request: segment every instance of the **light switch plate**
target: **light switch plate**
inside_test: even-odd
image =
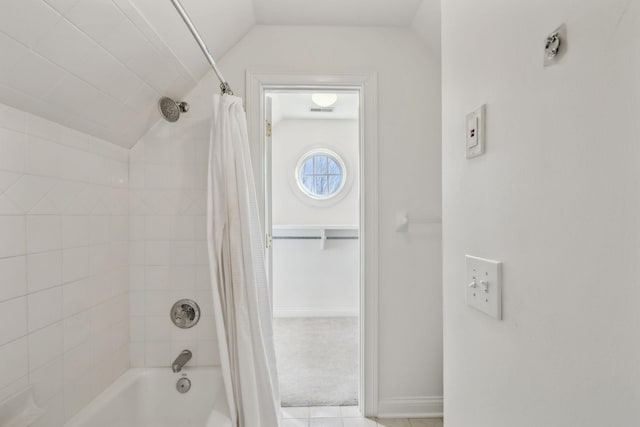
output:
[[[466,297],[468,305],[498,320],[502,320],[502,262],[491,260],[466,255]]]
[[[466,117],[466,158],[475,158],[485,153],[485,119],[486,105],[483,105],[476,110],[470,113]]]

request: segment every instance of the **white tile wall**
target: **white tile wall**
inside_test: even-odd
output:
[[[14,388],[33,384],[36,402],[48,411],[36,425],[58,427],[129,366],[128,213],[128,151],[32,115],[0,104],[0,361],[0,398],[7,396]],[[24,7],[36,7],[41,1],[29,0]],[[45,26],[46,15],[37,19]]]
[[[205,219],[206,211],[206,156],[196,156],[197,152],[207,152],[208,140],[188,137],[184,130],[192,128],[194,124],[187,118],[173,125],[158,124],[131,150],[130,157],[130,259],[130,296],[131,314],[130,329],[132,366],[167,366],[185,348],[192,350],[194,357],[190,363],[196,365],[219,365],[207,258]],[[182,298],[191,298],[199,303],[203,317],[194,328],[186,330],[175,327],[166,315],[174,302]]]
[[[129,148],[159,118],[155,103],[160,94],[183,93],[193,86],[206,70],[206,62],[196,50],[199,66],[197,71],[187,69],[171,50],[166,47],[149,23],[128,0],[3,0],[0,18],[0,49],[3,53],[3,65],[0,69],[0,101]],[[57,169],[63,165],[38,161],[36,165]],[[170,8],[162,13],[174,18],[176,13]]]

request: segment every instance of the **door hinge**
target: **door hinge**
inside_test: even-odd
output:
[[[267,121],[266,124],[266,136],[270,138],[272,135],[272,126],[271,122]]]
[[[273,238],[271,234],[266,234],[265,243],[266,241],[266,248],[268,249],[272,248],[273,244]]]

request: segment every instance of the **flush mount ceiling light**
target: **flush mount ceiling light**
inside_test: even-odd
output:
[[[311,96],[313,102],[320,107],[329,107],[336,103],[338,98],[337,94],[331,93],[313,93]]]

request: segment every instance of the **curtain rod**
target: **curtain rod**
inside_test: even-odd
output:
[[[179,0],[170,0],[180,15],[196,41],[219,80],[220,82],[220,88],[223,94],[233,95],[233,91],[222,75],[215,62],[204,41]]]

